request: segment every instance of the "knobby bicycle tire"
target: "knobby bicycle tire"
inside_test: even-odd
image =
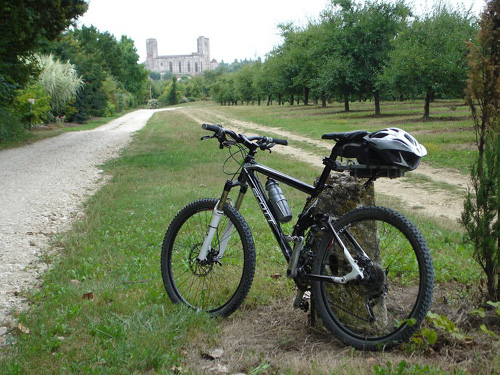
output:
[[[255,248],[251,232],[246,222],[239,212],[227,203],[223,209],[223,215],[216,232],[206,261],[201,261],[197,259],[201,246],[208,230],[213,210],[218,201],[214,199],[201,199],[191,203],[182,209],[172,221],[165,235],[162,247],[161,268],[163,282],[169,298],[175,303],[183,303],[193,308],[205,311],[213,315],[227,316],[234,312],[241,304],[249,292],[253,280],[255,269]],[[233,224],[234,228],[222,259],[217,259],[220,250],[219,246],[228,221]]]
[[[312,285],[312,293],[318,314],[327,328],[339,339],[346,344],[362,350],[381,350],[408,340],[416,331],[428,312],[432,299],[434,284],[434,272],[430,252],[423,237],[417,228],[404,216],[390,209],[379,207],[362,207],[346,214],[337,220],[334,226],[344,244],[352,255],[356,254],[354,248],[358,243],[373,261],[373,265],[363,265],[370,275],[364,280],[351,281],[344,284],[315,281]],[[328,232],[318,248],[313,268],[313,273],[333,276],[346,275],[351,269],[333,235]]]

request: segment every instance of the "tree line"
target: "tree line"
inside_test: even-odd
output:
[[[373,0],[359,3],[349,0],[332,0],[330,6],[322,12],[318,20],[312,21],[305,27],[298,27],[292,24],[279,25],[283,42],[269,53],[264,62],[258,60],[250,64],[245,64],[236,72],[219,71],[216,77],[209,77],[211,98],[223,105],[254,102],[295,104],[301,102],[306,105],[312,102],[324,106],[331,100],[343,102],[346,111],[350,110],[349,103],[355,100],[373,100],[375,114],[381,114],[380,100],[424,99],[424,117],[429,117],[429,103],[436,98],[463,97],[467,78],[467,64],[468,42],[472,41],[477,31],[477,20],[465,9],[453,9],[442,4],[435,7],[426,14],[418,16],[402,0],[391,4]]]
[[[161,77],[156,73],[149,72],[139,63],[133,40],[125,36],[117,39],[111,34],[87,26],[67,28],[88,9],[85,0],[69,0],[61,6],[57,0],[50,0],[44,5],[7,0],[2,2],[0,44],[0,141],[22,136],[24,128],[36,123],[56,120],[84,122],[90,118],[111,115],[119,111],[148,103],[152,106],[172,105],[184,100],[189,101],[210,98],[224,105],[241,103],[314,104],[325,106],[330,101],[342,101],[347,112],[352,100],[373,100],[375,114],[381,114],[380,100],[425,99],[424,117],[429,117],[429,104],[434,98],[462,97],[467,77],[467,47],[477,30],[475,19],[464,10],[439,5],[423,16],[414,15],[411,8],[402,0],[390,4],[377,0],[358,3],[351,0],[332,0],[318,18],[301,27],[292,23],[279,25],[283,42],[269,52],[264,60],[222,63],[216,71],[207,71],[199,77]]]
[[[106,32],[101,32],[94,27],[76,27],[74,22],[87,11],[88,5],[85,0],[31,2],[10,0],[0,2],[0,141],[22,138],[25,134],[25,128],[41,123],[56,121],[84,122],[91,118],[111,115],[122,110],[134,107],[145,102],[148,97],[148,73],[143,64],[138,63],[139,58],[133,40],[125,36],[118,39]]]

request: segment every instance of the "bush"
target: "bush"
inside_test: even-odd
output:
[[[148,106],[150,109],[154,109],[158,108],[158,100],[156,99],[150,99],[148,102]]]
[[[51,107],[50,103],[51,99],[50,97],[43,88],[40,83],[34,83],[21,90],[18,91],[14,101],[14,109],[26,126],[35,125],[50,121],[50,111]],[[34,99],[34,103],[30,106],[28,99]]]
[[[9,141],[13,141],[23,139],[26,135],[25,131],[19,116],[15,113],[5,108],[0,107],[0,143]]]

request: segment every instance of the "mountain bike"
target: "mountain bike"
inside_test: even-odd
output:
[[[250,228],[240,212],[242,201],[249,187],[255,197],[288,265],[286,272],[288,277],[294,280],[298,290],[293,306],[307,309],[309,294],[319,316],[328,330],[345,344],[364,350],[378,350],[391,347],[407,340],[416,332],[427,313],[432,299],[434,279],[433,265],[429,249],[421,233],[407,218],[392,209],[375,206],[360,207],[337,218],[334,213],[318,213],[314,208],[322,191],[336,188],[326,183],[331,171],[345,173],[368,179],[367,184],[377,178],[385,177],[394,178],[401,177],[408,170],[407,163],[390,164],[377,157],[373,150],[367,150],[366,139],[371,133],[360,131],[324,134],[322,138],[336,141],[330,155],[323,160],[324,168],[317,182],[314,186],[257,162],[256,155],[258,151],[268,150],[277,145],[286,146],[288,141],[265,136],[246,136],[217,125],[203,124],[201,128],[214,133],[200,139],[217,139],[221,149],[228,148],[232,159],[241,156],[237,171],[226,182],[220,197],[196,200],[182,209],[170,224],[163,241],[161,257],[161,269],[164,286],[171,301],[184,304],[212,315],[228,316],[240,306],[249,292],[254,276],[256,259],[254,242]],[[306,202],[290,234],[285,234],[280,224],[291,220],[292,216],[278,182],[307,194]],[[228,194],[235,188],[239,188],[237,199],[233,202]],[[267,178],[265,185],[261,181],[262,175]]]

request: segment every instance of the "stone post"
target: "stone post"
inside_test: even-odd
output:
[[[315,214],[322,214],[327,213],[337,218],[348,212],[360,207],[375,205],[375,201],[374,188],[373,184],[366,186],[364,184],[366,180],[353,177],[346,173],[333,173],[327,181],[327,184],[332,185],[332,189],[325,189],[319,197],[318,203],[315,209]],[[311,317],[310,315],[311,326],[320,328],[320,319],[317,318],[317,314],[315,310],[314,295],[311,295]],[[365,228],[371,235],[375,234],[374,239],[376,236],[376,228]],[[373,245],[378,246],[377,240]]]

